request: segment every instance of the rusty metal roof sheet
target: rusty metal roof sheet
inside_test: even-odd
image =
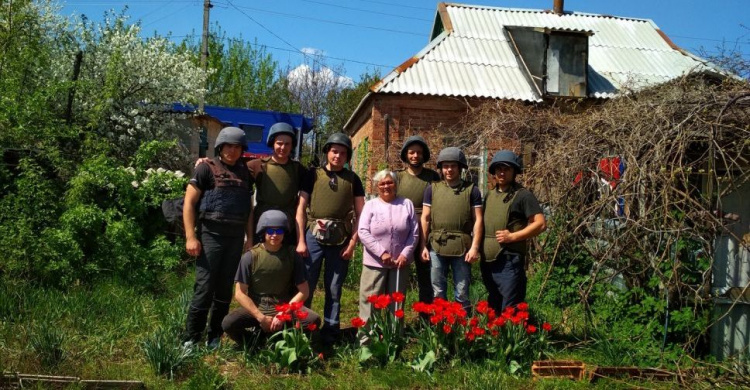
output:
[[[651,20],[570,12],[560,15],[548,11],[491,7],[446,3],[441,3],[438,9],[436,34],[426,47],[403,65],[390,73],[373,88],[373,92],[475,97],[532,101],[541,101],[539,94],[528,80],[518,62],[514,50],[503,31],[507,26],[540,28],[552,30],[585,33],[589,36],[588,97],[609,98],[621,93],[669,81],[689,73],[705,71],[716,73],[721,72],[700,59],[675,47]]]

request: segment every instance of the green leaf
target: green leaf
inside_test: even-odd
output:
[[[372,357],[372,353],[368,347],[367,346],[363,346],[360,350],[359,363],[364,362],[368,360]]]

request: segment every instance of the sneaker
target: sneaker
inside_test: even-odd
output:
[[[186,341],[182,344],[182,346],[183,350],[192,350],[195,348],[196,344],[194,341],[190,340]]]
[[[208,340],[206,344],[207,349],[212,351],[217,349],[220,347],[221,339],[220,337],[215,337],[215,338]]]

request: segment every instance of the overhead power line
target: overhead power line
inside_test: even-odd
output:
[[[418,36],[424,36],[427,34],[408,31],[391,29],[369,26],[355,24],[311,17],[307,16],[286,13],[245,6],[238,6],[228,0],[228,4],[239,11],[242,9],[247,10],[264,13],[282,16],[290,18],[308,20],[337,25],[341,25],[350,27],[367,29],[379,31],[383,31],[400,34]]]
[[[427,19],[397,14],[371,10],[353,7],[314,0],[296,0],[299,1],[317,4],[343,9],[351,10],[371,14],[387,16],[405,19],[415,20],[422,21],[431,22],[431,19]]]

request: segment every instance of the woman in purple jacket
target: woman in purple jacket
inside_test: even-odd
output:
[[[371,310],[371,304],[366,300],[369,296],[377,294],[390,294],[397,291],[405,294],[409,281],[409,266],[418,236],[418,221],[415,215],[414,206],[410,200],[396,196],[397,176],[392,170],[382,170],[373,176],[373,183],[377,188],[378,196],[365,204],[360,217],[358,229],[359,238],[364,247],[363,256],[363,265],[360,283],[360,293],[359,314],[361,319],[368,320]]]

